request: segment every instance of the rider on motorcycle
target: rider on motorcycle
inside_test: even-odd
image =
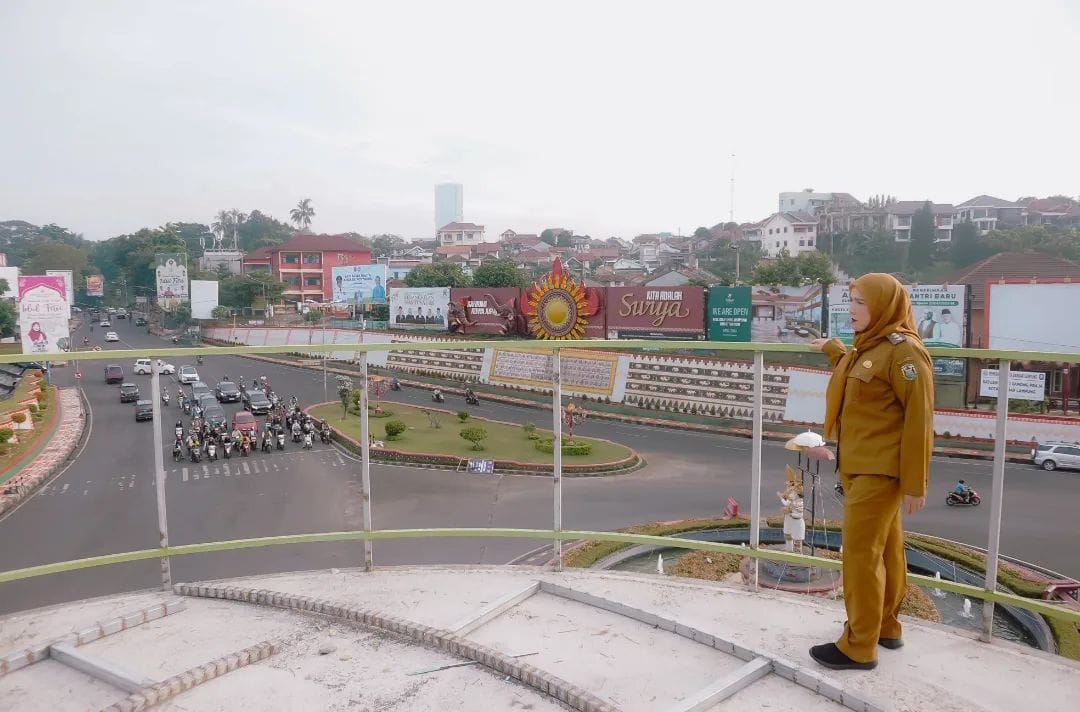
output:
[[[391,390],[400,390],[400,384],[396,376],[392,376],[390,383]]]
[[[433,400],[440,402],[443,400],[443,396],[441,390],[437,388],[435,388],[432,393]]]
[[[467,401],[473,401],[477,400],[476,396],[474,392],[470,387],[466,387],[464,395]]]
[[[971,492],[970,488],[963,479],[960,479],[954,488],[953,493],[960,497],[964,502],[968,502],[970,500]]]

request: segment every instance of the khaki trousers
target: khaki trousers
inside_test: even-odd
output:
[[[902,495],[898,478],[879,475],[840,475],[844,489],[843,556],[843,575],[844,598],[848,619],[837,645],[844,654],[858,662],[876,661],[878,638],[901,638],[901,627],[897,615],[906,591],[906,567],[900,509]]]

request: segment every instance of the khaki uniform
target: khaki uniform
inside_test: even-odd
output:
[[[906,591],[906,568],[900,510],[903,495],[925,496],[933,441],[933,371],[927,353],[909,337],[896,333],[857,356],[848,374],[839,420],[838,467],[844,492],[844,527],[843,581],[848,621],[837,645],[844,654],[859,663],[876,660],[878,638],[901,638],[901,628],[897,615]],[[848,350],[835,338],[824,345],[823,350],[834,367]]]

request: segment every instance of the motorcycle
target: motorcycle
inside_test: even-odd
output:
[[[393,379],[390,384],[390,389],[393,391],[401,391],[402,387],[400,383],[395,379]]]
[[[968,492],[967,498],[953,491],[948,492],[946,499],[947,506],[978,506],[981,501],[979,494],[973,489]]]
[[[309,432],[304,435],[303,448],[308,450],[312,449],[313,441],[312,434]]]
[[[163,390],[161,394],[161,399],[165,406],[169,405],[170,398],[167,390]]]
[[[325,424],[320,431],[320,439],[323,444],[329,444],[331,440],[331,433],[329,428]]]
[[[174,442],[173,450],[172,455],[173,453],[174,462],[179,462],[183,457],[183,451],[182,446],[180,441]]]
[[[285,441],[286,443],[285,433],[282,428],[278,427],[276,430],[276,447],[279,451],[285,449]]]
[[[209,461],[217,461],[217,446],[213,441],[209,441],[207,445],[207,456]]]
[[[262,439],[262,450],[265,454],[271,452],[272,448],[271,442],[271,438],[269,433],[265,433]]]
[[[247,457],[250,453],[250,442],[247,438],[241,441],[240,450],[242,457]]]
[[[170,341],[174,344],[178,344],[181,342],[180,341],[179,337],[175,336],[173,336]]]
[[[226,439],[223,443],[223,454],[225,459],[230,459],[233,446],[233,443],[231,439]]]
[[[203,356],[199,355],[196,357],[197,363],[198,365],[202,365],[204,363]]]
[[[467,393],[465,396],[465,401],[467,405],[479,406],[479,401],[475,394]]]
[[[445,398],[441,392],[436,391],[432,395],[432,401],[439,403],[445,403]]]
[[[299,422],[294,421],[291,428],[292,438],[293,442],[300,442],[301,436],[302,431]]]
[[[313,433],[314,427],[310,419],[304,419],[302,423],[302,432],[305,434]]]
[[[295,410],[298,406],[298,401],[297,397],[294,395],[290,397],[290,408]]]
[[[189,452],[190,458],[192,463],[200,463],[202,455],[200,447],[189,447]]]
[[[174,429],[175,436],[178,440],[183,438],[183,430],[182,426],[178,425]]]

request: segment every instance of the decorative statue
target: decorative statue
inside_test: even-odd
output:
[[[447,306],[447,317],[448,331],[451,333],[464,333],[465,327],[474,325],[474,322],[469,321],[465,306],[458,304],[451,300]]]
[[[524,316],[517,312],[515,308],[515,298],[504,304],[499,304],[492,294],[486,292],[484,296],[492,306],[498,316],[503,322],[500,332],[501,335],[521,335],[525,334],[526,326]]]
[[[782,505],[784,516],[783,532],[785,539],[786,548],[789,552],[802,553],[805,536],[804,504],[802,486],[797,480],[797,472],[790,466],[786,466],[785,471],[787,479],[784,491],[777,493]]]

